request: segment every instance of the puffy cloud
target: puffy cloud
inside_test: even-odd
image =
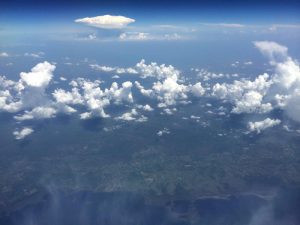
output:
[[[269,74],[264,74],[259,76],[253,81],[248,80],[234,81],[233,84],[220,84],[218,83],[213,86],[212,91],[213,89],[212,95],[230,102],[234,104],[232,111],[234,113],[263,113],[268,112],[272,110],[272,105],[268,102],[264,102],[264,97],[272,83],[269,78]]]
[[[229,74],[219,73],[215,73],[208,71],[205,69],[193,69],[192,67],[192,71],[198,72],[197,75],[200,78],[204,81],[208,81],[214,79],[228,78],[236,76],[236,74]]]
[[[140,90],[141,94],[148,97],[156,98],[159,102],[159,107],[165,107],[177,104],[177,101],[184,103],[186,103],[186,99],[188,98],[187,94],[191,93],[197,97],[201,96],[205,93],[205,89],[202,87],[200,82],[193,85],[184,85],[180,79],[180,71],[175,68],[171,65],[168,66],[164,64],[160,65],[154,62],[146,65],[145,60],[142,60],[132,68],[106,67],[108,66],[91,65],[92,68],[108,72],[114,72],[121,71],[125,73],[137,74],[144,79],[149,77],[157,79],[159,81],[154,82],[151,89],[145,89],[137,80],[135,83],[136,87]],[[116,99],[117,99],[116,95],[119,91],[113,91]],[[129,95],[126,100],[130,102],[131,97]],[[115,85],[117,84],[115,82],[112,87]]]
[[[146,104],[147,105],[140,105],[136,106],[140,109],[141,109],[145,111],[153,111],[154,110],[150,105]]]
[[[170,133],[169,129],[165,128],[163,128],[163,129],[157,132],[157,135],[160,137],[166,134],[170,134]]]
[[[205,88],[202,87],[201,82],[199,82],[193,85],[189,85],[191,86],[189,87],[191,92],[194,96],[199,97],[203,96],[205,93]]]
[[[248,91],[250,92],[246,92],[237,102],[236,100],[235,106],[232,110],[233,113],[238,113],[236,114],[243,113],[254,113],[256,112],[261,113],[265,113],[270,111],[273,109],[271,104],[269,103],[262,103],[263,101],[263,95],[260,93],[256,91]]]
[[[132,103],[133,101],[132,92],[131,94],[132,83],[129,81],[125,81],[127,82],[123,82],[121,87],[119,88],[117,83],[115,82],[113,82],[110,89],[105,91],[109,97],[115,101],[116,103],[120,103],[125,101],[130,102]]]
[[[57,103],[68,104],[74,105],[77,104],[82,104],[83,102],[83,100],[78,88],[74,87],[71,92],[68,92],[62,89],[56,89],[52,94],[54,98]]]
[[[275,42],[265,41],[257,41],[253,43],[261,52],[272,60],[285,60],[287,56],[287,54],[288,48],[285,46],[283,46]]]
[[[160,80],[164,79],[168,77],[172,77],[173,76],[178,78],[180,75],[180,71],[175,68],[171,65],[168,66],[164,64],[158,65],[157,63],[153,62],[149,64],[146,64],[144,59],[141,60],[141,61],[137,63],[134,67],[130,67],[126,68],[118,67],[103,66],[96,64],[91,64],[90,66],[91,68],[99,71],[108,72],[113,72],[119,74],[125,74],[123,73],[132,74],[136,74],[140,76],[141,78],[145,78],[152,77],[157,79]]]
[[[248,61],[244,62],[244,65],[252,65],[254,63],[251,61]]]
[[[283,110],[287,113],[289,117],[297,121],[300,121],[300,108],[299,104],[300,100],[300,70],[299,63],[288,55],[288,48],[279,44],[274,42],[263,41],[261,42],[254,42],[254,44],[264,55],[268,57],[270,65],[274,68],[274,72],[271,76],[267,74],[260,75],[253,81],[245,79],[239,81],[237,80],[230,84],[225,83],[221,84],[218,83],[213,86],[212,91],[212,95],[229,102],[233,104],[232,113],[265,113],[270,111],[275,108],[279,108]]]
[[[267,93],[267,97],[273,99],[277,103],[277,107],[282,108],[293,120],[300,121],[299,93],[300,91],[300,70],[299,63],[295,60],[290,57],[287,52],[288,51],[287,47],[278,44],[274,42],[255,42],[256,47],[262,52],[269,57],[270,63],[274,68],[274,74],[272,78],[273,85],[271,87],[269,93]]]
[[[161,82],[159,81],[154,83],[152,88],[157,98],[160,103],[157,105],[160,107],[166,107],[171,105],[175,105],[177,102],[177,100],[184,100],[188,98],[187,93],[186,95],[187,90],[187,86],[178,83],[177,81],[177,77],[173,76],[175,77],[169,77],[165,79],[165,80]]]
[[[135,68],[141,76],[142,78],[153,77],[157,78],[159,80],[165,79],[171,77],[178,79],[180,76],[180,71],[175,68],[171,65],[168,66],[164,64],[158,65],[157,63],[153,62],[149,64],[146,64],[144,59],[143,59],[138,63],[136,64]]]
[[[101,89],[100,84],[101,82],[97,80],[93,82],[82,78],[79,78],[70,82],[73,87],[71,91],[66,91],[62,89],[55,90],[52,94],[54,98],[56,103],[60,105],[62,109],[66,109],[70,111],[70,112],[74,112],[73,108],[69,108],[69,105],[81,105],[85,106],[89,111],[81,114],[80,117],[82,119],[87,119],[93,117],[109,117],[109,115],[105,113],[104,109],[112,103],[119,104],[124,102],[131,103],[133,102],[133,98],[131,90],[133,84],[129,81],[123,82],[120,87],[116,82],[113,82],[110,88],[107,88],[103,90]]]
[[[145,60],[141,60],[140,62],[136,64],[135,69],[140,73],[141,78],[154,77],[159,81],[154,82],[151,89],[145,89],[139,82],[135,82],[136,87],[140,90],[141,94],[148,97],[156,98],[159,102],[158,106],[163,108],[180,103],[188,103],[188,94],[190,93],[197,97],[204,95],[205,91],[200,82],[193,85],[185,85],[181,79],[181,75],[180,71],[175,68],[171,65],[167,66],[165,64],[159,65],[156,63],[145,64]]]
[[[152,38],[149,33],[137,32],[128,32],[120,34],[119,39],[122,40],[127,40],[136,41],[151,40]]]
[[[151,89],[145,89],[144,86],[143,86],[139,83],[141,82],[135,81],[135,85],[137,88],[141,93],[143,95],[147,97],[153,97],[153,90]]]
[[[258,134],[262,131],[266,129],[280,124],[282,122],[278,119],[274,119],[276,120],[268,118],[267,119],[260,121],[254,122],[250,122],[248,123],[248,127],[251,132],[257,132]]]
[[[9,57],[9,54],[6,52],[0,52],[0,57]]]
[[[42,106],[34,108],[30,111],[25,111],[25,113],[24,114],[20,116],[16,116],[14,117],[15,119],[20,121],[36,119],[46,119],[55,117],[56,112],[57,112],[54,108],[50,107],[40,107]]]
[[[27,73],[25,72],[21,72],[20,75],[22,81],[26,83],[26,85],[34,87],[44,87],[48,85],[52,78],[53,74],[52,74],[56,67],[48,62],[47,61],[38,64],[30,70],[32,71]]]
[[[119,74],[138,74],[138,73],[135,69],[130,67],[128,68],[115,67],[103,66],[96,64],[91,64],[90,66],[92,69],[104,72],[113,72]]]
[[[127,112],[118,117],[114,118],[117,120],[132,121],[141,122],[145,122],[149,119],[143,115],[140,115],[137,111],[136,109],[133,109],[129,112]]]
[[[34,132],[35,131],[31,128],[29,127],[25,127],[20,130],[14,131],[13,134],[17,140],[23,139],[27,136]]]
[[[82,23],[91,26],[99,28],[108,29],[120,29],[124,28],[129,24],[135,22],[135,20],[127,17],[122,16],[104,15],[103,16],[89,17],[78,19],[75,20],[76,23]]]
[[[18,82],[16,82],[9,80],[4,76],[0,76],[0,111],[13,112],[17,112],[22,106],[22,102],[16,99],[15,95],[19,95],[20,90],[24,87]]]
[[[137,109],[133,109],[129,112],[127,112],[122,115],[121,116],[116,118],[116,119],[120,120],[124,120],[129,121],[137,119],[134,117],[138,115],[138,114],[136,110]]]
[[[90,40],[94,40],[98,38],[97,37],[95,34],[89,34],[87,38]]]

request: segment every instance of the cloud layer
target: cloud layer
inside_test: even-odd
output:
[[[0,111],[14,113],[14,119],[20,122],[24,121],[54,118],[59,114],[75,114],[81,119],[89,119],[94,117],[109,118],[119,121],[127,121],[146,122],[149,118],[148,114],[157,110],[162,114],[169,115],[176,113],[179,105],[190,104],[200,98],[215,98],[229,105],[230,109],[219,105],[217,109],[211,108],[207,113],[225,116],[227,111],[233,114],[267,114],[275,109],[281,110],[294,120],[300,122],[300,72],[298,62],[289,56],[287,48],[276,43],[263,41],[265,42],[254,42],[255,47],[268,57],[270,65],[274,68],[271,74],[264,73],[253,79],[244,79],[234,80],[229,83],[216,83],[215,79],[227,77],[233,79],[239,76],[216,74],[201,70],[192,70],[200,74],[193,83],[187,81],[182,72],[171,65],[152,63],[147,64],[144,59],[131,67],[125,68],[93,64],[89,65],[94,70],[107,73],[130,76],[131,80],[120,82],[113,82],[104,86],[102,80],[91,80],[83,78],[74,78],[65,89],[54,87],[53,79],[56,66],[46,61],[38,64],[28,72],[21,72],[19,81],[8,80],[5,76],[0,76]],[[267,128],[280,124],[281,120],[268,118],[262,121],[249,122],[247,127],[250,131],[258,133]],[[18,140],[33,132],[26,129],[17,131],[13,134]],[[113,106],[118,107],[122,110],[113,113],[109,110]],[[138,96],[143,97],[143,103],[138,103]],[[53,84],[51,94],[48,88]],[[66,83],[66,78],[60,80]],[[206,106],[211,107],[211,103]]]

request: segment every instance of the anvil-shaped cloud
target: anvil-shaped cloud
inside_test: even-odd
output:
[[[82,23],[91,26],[99,28],[108,29],[120,29],[124,28],[129,24],[135,22],[135,20],[127,17],[122,16],[104,15],[103,16],[89,17],[82,18],[78,19],[75,20],[76,23]]]

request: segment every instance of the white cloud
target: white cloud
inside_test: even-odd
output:
[[[230,76],[230,74],[216,73],[210,72],[205,69],[191,69],[194,71],[198,72],[197,76],[202,79],[204,80],[202,81],[208,81],[213,79],[217,79],[224,78],[224,77],[229,78]]]
[[[128,67],[130,68],[113,67],[107,66],[103,66],[96,64],[91,64],[90,67],[95,70],[105,72],[113,72],[119,74],[136,74],[138,73],[134,68]]]
[[[136,106],[140,109],[141,109],[145,111],[153,111],[154,110],[150,105],[146,104],[147,105],[140,105]]]
[[[214,26],[228,28],[242,28],[246,27],[245,25],[237,23],[206,23],[203,25],[210,26]]]
[[[89,34],[88,37],[89,40],[93,40],[97,39],[97,36],[94,34]]]
[[[176,75],[172,77],[170,77],[166,78],[163,82],[159,81],[154,83],[152,88],[155,95],[159,102],[158,107],[166,107],[171,105],[175,105],[177,102],[177,100],[184,100],[188,98],[187,93],[187,86],[186,86],[182,84],[178,84]]]
[[[123,82],[120,87],[117,82],[113,82],[110,88],[107,88],[103,90],[101,89],[100,84],[101,82],[97,80],[93,82],[82,78],[79,78],[70,82],[73,87],[71,91],[67,91],[60,89],[55,90],[52,94],[56,102],[64,109],[70,105],[82,105],[86,107],[88,111],[81,114],[80,117],[82,119],[87,119],[93,117],[109,117],[109,115],[105,113],[104,109],[112,103],[116,104],[120,104],[124,102],[129,103],[133,103],[133,98],[131,90],[133,84],[129,81]]]
[[[46,54],[43,52],[30,53],[26,52],[25,54],[24,52],[24,56],[29,57],[37,58],[41,58]]]
[[[118,117],[114,118],[117,120],[132,121],[141,122],[145,122],[149,119],[143,115],[140,115],[137,111],[136,109],[133,109],[129,112],[127,112]]]
[[[163,128],[163,129],[157,132],[157,135],[160,137],[166,134],[170,134],[170,133],[169,129],[165,128]]]
[[[254,63],[251,61],[246,61],[248,62],[244,62],[244,65],[252,65]]]
[[[105,91],[111,99],[113,99],[117,104],[126,101],[124,102],[128,102],[132,103],[133,101],[132,92],[131,94],[132,83],[129,81],[125,81],[127,82],[123,82],[121,87],[119,88],[117,83],[115,82],[113,82],[110,89],[108,90],[107,88]]]
[[[81,104],[83,103],[83,99],[80,93],[78,88],[74,87],[75,88],[72,88],[71,92],[68,92],[62,89],[56,89],[52,94],[54,98],[57,103],[68,104],[74,105],[77,104]]]
[[[134,117],[138,115],[138,114],[136,110],[137,109],[133,109],[129,112],[127,112],[122,115],[121,116],[116,118],[116,119],[121,120],[129,121],[137,119]]]
[[[164,34],[153,34],[142,32],[125,32],[121,34],[120,33],[119,39],[122,41],[162,41],[172,41],[186,39],[186,37],[182,37],[182,36],[176,33]]]
[[[40,106],[35,108],[30,111],[25,111],[24,115],[16,116],[14,118],[19,121],[29,120],[36,119],[46,119],[55,117],[57,111],[54,108],[50,107],[44,107]]]
[[[38,64],[30,70],[32,71],[27,73],[25,72],[21,72],[20,75],[22,81],[26,83],[26,85],[34,87],[44,87],[48,85],[52,78],[53,74],[52,74],[56,67],[46,61]]]
[[[289,117],[296,121],[300,121],[300,70],[299,63],[288,55],[288,48],[279,44],[274,42],[263,41],[261,42],[254,42],[254,44],[264,55],[268,57],[270,65],[272,66],[274,71],[272,75],[264,74],[259,76],[253,81],[245,79],[239,81],[237,80],[230,84],[223,83],[223,84],[216,83],[212,89],[212,95],[224,100],[233,104],[232,113],[266,113],[275,108],[279,108],[285,111]]]
[[[199,82],[193,85],[189,85],[191,86],[189,87],[191,92],[194,96],[199,97],[203,96],[205,93],[205,88],[202,87],[201,82]]]
[[[259,76],[253,81],[248,80],[234,81],[233,84],[220,84],[218,83],[213,86],[212,91],[213,89],[212,95],[217,97],[217,98],[225,100],[230,102],[234,104],[232,111],[234,113],[264,113],[268,112],[272,110],[272,106],[270,102],[265,102],[264,97],[272,83],[269,78],[269,74],[264,74]]]
[[[232,23],[220,23],[219,26],[233,28],[242,28],[246,26],[242,24]]]
[[[295,60],[290,57],[287,52],[288,51],[287,47],[278,44],[274,42],[255,42],[256,47],[262,52],[269,57],[270,63],[274,68],[275,73],[272,78],[273,84],[267,96],[272,99],[277,103],[277,107],[281,108],[293,119],[300,122],[300,108],[299,104],[300,96],[299,98],[300,86],[300,70],[299,63]]]
[[[27,136],[34,132],[35,131],[31,128],[29,127],[26,127],[22,128],[19,132],[18,130],[13,132],[13,134],[17,140],[23,139]]]
[[[6,52],[0,52],[0,57],[9,57],[9,54]]]
[[[119,39],[125,41],[123,40],[129,41],[127,40],[136,41],[151,40],[152,38],[149,33],[137,32],[127,32],[120,34]]]
[[[89,17],[78,19],[75,20],[75,22],[80,23],[99,28],[108,29],[120,29],[124,28],[129,24],[135,22],[135,20],[127,17],[122,16],[104,15],[103,16]]]
[[[285,60],[287,56],[287,54],[288,48],[279,44],[275,42],[265,41],[258,41],[254,42],[254,44],[262,53],[271,59],[271,61],[276,61],[280,59],[281,60]]]
[[[275,119],[275,120],[268,118],[262,121],[252,122],[250,122],[248,123],[248,127],[251,132],[257,132],[258,134],[262,132],[264,130],[268,128],[273,127],[280,124],[282,122],[278,119]]]

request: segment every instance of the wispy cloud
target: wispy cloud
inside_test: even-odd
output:
[[[215,26],[219,27],[234,28],[242,28],[246,27],[246,25],[237,23],[202,23],[203,25],[208,26]]]

